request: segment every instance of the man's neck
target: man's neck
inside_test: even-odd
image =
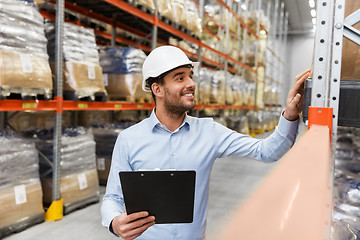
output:
[[[156,116],[161,123],[166,126],[168,130],[172,132],[176,130],[182,123],[185,117],[186,113],[184,112],[185,113],[174,114],[170,113],[163,108],[159,107],[156,107],[155,112]]]

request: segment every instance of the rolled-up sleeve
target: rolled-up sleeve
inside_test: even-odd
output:
[[[292,146],[295,142],[298,131],[299,120],[291,121],[287,120],[281,115],[278,125],[273,133],[266,138],[262,139],[258,139],[230,130],[219,124],[214,124],[214,132],[217,132],[218,136],[218,156],[221,157],[232,155],[236,155],[236,156],[252,158],[266,162],[270,162],[275,161],[282,157]]]

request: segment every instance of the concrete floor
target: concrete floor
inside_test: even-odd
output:
[[[207,240],[212,240],[217,233],[219,229],[223,228],[232,216],[234,209],[238,207],[276,164],[277,163],[263,163],[255,160],[233,157],[226,157],[216,161],[212,172],[210,185],[209,206],[207,222]],[[31,227],[21,232],[9,236],[4,239],[8,240],[77,240],[84,239],[88,240],[109,239],[119,239],[109,234],[106,228],[101,225],[100,208],[100,203],[89,206],[83,209],[75,211],[63,217],[62,220],[54,222],[44,222]],[[101,186],[101,197],[105,193],[105,188]],[[266,135],[256,137],[265,137]]]

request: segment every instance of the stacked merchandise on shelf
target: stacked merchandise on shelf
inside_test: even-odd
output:
[[[83,127],[68,127],[63,130],[61,139],[62,145],[61,145],[60,176],[60,193],[65,209],[65,214],[77,208],[85,206],[86,204],[99,201],[99,184],[96,166],[95,143],[93,135]],[[53,162],[53,130],[36,130],[24,132],[24,135],[33,141],[36,145],[38,150],[45,155],[47,159]],[[44,198],[44,203],[51,204],[52,200],[52,169],[47,160],[42,157],[39,162],[40,166],[41,183],[42,183]]]
[[[96,143],[96,156],[97,160],[96,160],[99,179],[100,185],[106,185],[110,169],[113,149],[117,138],[120,132],[124,129],[134,124],[130,122],[126,122],[121,124],[98,124],[91,126],[91,131],[94,135],[94,139]]]
[[[8,97],[12,94],[21,95],[22,98],[31,97],[39,97],[47,99],[51,99],[53,85],[51,72],[48,60],[49,57],[46,50],[47,41],[45,37],[44,30],[43,18],[33,3],[26,1],[1,0],[0,15],[0,97]]]
[[[338,129],[338,136],[336,145],[335,158],[334,199],[333,219],[334,223],[334,240],[353,239],[360,239],[360,160],[360,147],[359,143],[360,137],[360,129],[356,128],[340,127]]]
[[[142,88],[142,65],[146,57],[145,53],[139,49],[133,48],[104,47],[99,50],[100,60],[104,75],[105,84],[110,100],[121,100],[131,102],[151,102],[151,94],[143,91]]]
[[[27,227],[44,220],[44,211],[42,205],[42,190],[39,177],[39,164],[38,153],[34,144],[18,136],[14,133],[9,131],[0,131],[0,202],[1,206],[0,211],[0,238],[12,232],[23,230]]]
[[[90,98],[90,100],[97,100],[97,98],[104,100],[106,93],[103,80],[102,71],[99,61],[99,56],[95,39],[94,30],[86,28],[69,23],[64,23],[63,53],[64,61],[64,98],[70,100],[78,100],[84,98]],[[53,22],[49,22],[45,24],[45,30],[48,41],[48,45],[47,47],[50,58],[51,66],[55,73],[55,60],[55,26]]]
[[[195,3],[190,0],[158,0],[157,5],[158,3],[158,10],[161,17],[164,18],[165,22],[169,21],[173,23],[178,27],[182,27],[189,31],[193,36],[200,37],[202,32],[200,15],[199,10]]]

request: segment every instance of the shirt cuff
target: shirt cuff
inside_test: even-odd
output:
[[[114,236],[119,237],[121,237],[119,235],[115,234],[113,230],[112,225],[113,220],[112,220],[109,225],[109,229],[108,227],[109,230]]]
[[[298,127],[300,118],[299,117],[295,120],[291,121],[287,120],[283,115],[284,110],[281,114],[279,121],[279,123],[277,127],[277,129],[281,135],[297,135]]]

